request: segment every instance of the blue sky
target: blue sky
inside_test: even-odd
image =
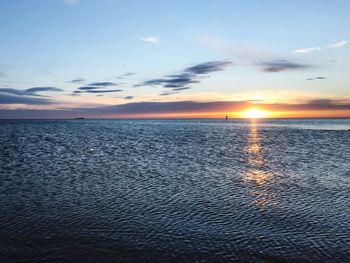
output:
[[[320,99],[343,104],[349,100],[350,95],[348,71],[350,67],[349,56],[350,1],[192,1],[50,0],[0,0],[0,108],[5,110],[34,109],[90,108],[117,105],[128,103],[190,101],[240,101],[255,100],[261,103],[305,103]],[[209,66],[205,72],[195,72],[188,69],[197,65]],[[30,92],[24,92],[34,87],[56,88]],[[187,82],[179,82],[179,78],[187,77]],[[95,87],[96,82],[108,84]],[[176,87],[164,87],[176,82]],[[80,89],[87,86],[96,88]],[[30,104],[30,98],[36,102]],[[83,81],[70,82],[79,79]]]

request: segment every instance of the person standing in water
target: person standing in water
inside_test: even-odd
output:
[[[226,121],[228,121],[228,115],[226,115],[225,118]]]

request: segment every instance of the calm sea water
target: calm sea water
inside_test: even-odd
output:
[[[0,121],[0,262],[350,262],[350,130],[350,119],[295,119],[291,120],[228,121],[216,120],[78,120],[56,121]]]

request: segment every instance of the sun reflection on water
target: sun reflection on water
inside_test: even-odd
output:
[[[272,182],[274,178],[274,174],[266,168],[266,162],[263,155],[263,149],[260,141],[261,139],[258,129],[258,124],[257,126],[256,120],[252,120],[252,121],[249,127],[249,131],[247,139],[247,145],[245,151],[248,157],[248,161],[249,167],[245,172],[243,176],[244,181],[254,184],[254,190],[248,191],[249,195],[256,197],[252,204],[262,207],[270,203],[274,195],[268,192],[268,185]]]

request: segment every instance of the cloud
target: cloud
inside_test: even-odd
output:
[[[291,62],[287,60],[272,60],[274,61],[269,61],[261,63],[259,64],[264,67],[263,68],[262,70],[266,72],[274,73],[283,71],[298,70],[303,70],[311,67],[309,66],[304,64],[293,62]]]
[[[86,90],[83,92],[88,93],[105,93],[120,92],[124,90],[116,89],[114,90]]]
[[[33,96],[42,97],[42,95],[36,93],[41,92],[59,92],[63,91],[62,89],[54,87],[33,87],[31,88],[26,89],[22,90],[13,88],[0,88],[0,93],[5,93],[13,95],[22,96]]]
[[[20,90],[12,88],[0,88],[0,93],[5,93],[15,95],[27,95],[25,91],[26,90]]]
[[[305,79],[310,81],[311,80],[323,80],[327,78],[325,77],[316,77],[314,78],[309,78]]]
[[[94,83],[90,83],[89,86],[84,86],[77,88],[79,89],[75,91],[71,94],[74,95],[85,93],[107,93],[118,92],[123,91],[119,89],[107,90],[100,90],[103,88],[110,86],[117,85],[111,82],[96,82]],[[94,85],[95,86],[90,86],[90,85]]]
[[[135,97],[133,96],[127,96],[123,98],[127,100],[131,100]]]
[[[132,76],[136,74],[135,72],[128,72],[126,73],[121,75],[115,78],[119,79],[122,79],[126,77]]]
[[[66,82],[70,83],[81,83],[85,81],[85,79],[83,78],[78,78],[76,79],[74,79]]]
[[[340,48],[346,45],[348,42],[347,40],[342,40],[344,41],[340,41],[335,43],[328,46],[330,48]]]
[[[187,89],[191,88],[189,86],[200,82],[198,79],[213,72],[222,71],[233,64],[231,61],[213,61],[209,62],[201,63],[184,69],[178,74],[167,75],[163,78],[153,79],[145,81],[139,84],[136,84],[135,87],[142,86],[161,86],[164,88],[172,89],[172,91],[178,91]],[[164,92],[166,93],[162,93],[163,96],[173,94],[168,92]]]
[[[158,37],[152,36],[148,36],[150,37],[140,37],[139,40],[150,43],[154,44],[158,44],[160,41]]]
[[[82,91],[90,90],[94,90],[99,89],[104,87],[100,87],[88,86],[83,86],[78,88],[78,89]]]
[[[69,95],[74,96],[80,96],[81,93],[82,95],[83,91],[79,90],[75,90],[77,91],[74,91]]]
[[[318,47],[314,47],[310,48],[307,48],[294,50],[293,52],[296,53],[311,53],[313,52],[322,50],[322,48]]]
[[[210,61],[212,62],[207,62],[196,65],[185,69],[185,73],[186,72],[198,75],[201,74],[206,74],[217,71],[222,71],[226,69],[227,67],[232,65],[232,62],[230,61]]]
[[[267,104],[267,108],[268,107],[273,110],[290,111],[315,111],[322,110],[326,111],[339,110],[350,110],[350,101],[348,100],[334,99],[314,99],[312,100],[306,101],[305,103],[293,104]]]
[[[339,100],[325,99],[312,99],[314,100],[310,100],[306,103],[312,105],[317,105],[330,106],[330,105],[332,106],[340,104],[339,102],[340,102]]]
[[[168,92],[164,92],[159,94],[159,96],[166,96],[179,93],[179,92],[174,91],[170,91]]]
[[[174,88],[171,90],[176,91],[180,91],[190,89],[189,87],[180,87],[178,88]]]
[[[87,85],[92,86],[100,86],[104,87],[109,86],[115,86],[118,84],[111,82],[94,82]]]
[[[59,92],[63,91],[62,89],[54,87],[31,87],[33,88],[29,88],[25,90],[27,94],[31,93],[31,94],[39,92]]]
[[[347,40],[343,40],[332,44],[321,47],[315,47],[299,49],[293,51],[293,53],[310,53],[327,49],[336,48],[340,48],[346,45],[348,42]]]
[[[78,88],[78,90],[74,91],[69,95],[75,96],[79,95],[83,93],[96,93],[94,94],[103,93],[110,93],[123,91],[121,89],[103,90],[100,89],[112,86],[116,86],[118,84],[111,82],[94,82],[89,84],[87,85],[89,86],[83,86]]]
[[[194,79],[195,76],[190,74],[184,73],[186,74],[170,75],[166,76],[166,78],[155,79],[147,80],[142,83],[135,86],[155,86],[159,85],[164,87],[165,88],[177,88],[196,83],[199,83],[199,81],[195,80]]]
[[[124,77],[131,76],[137,74],[134,72],[128,72],[122,75]]]
[[[80,0],[65,0],[63,1],[70,5],[74,6],[78,5]]]
[[[77,96],[84,93],[91,93],[95,94],[104,93],[111,93],[124,91],[119,89],[109,90],[98,90],[94,88],[96,87],[80,87],[79,90],[73,91],[72,94],[69,95],[73,96]]]
[[[8,94],[1,94],[0,92],[0,104],[17,104],[36,105],[42,105],[53,104],[55,103],[51,100],[45,98],[41,98],[24,96],[19,96]]]

